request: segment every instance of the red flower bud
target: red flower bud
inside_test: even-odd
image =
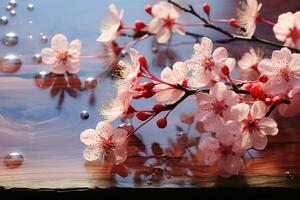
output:
[[[144,121],[146,120],[154,114],[147,112],[138,112],[136,115],[136,116],[139,120]]]
[[[145,90],[143,93],[143,97],[147,98],[151,98],[154,94],[155,96],[155,92],[152,90]]]
[[[143,21],[139,20],[135,21],[135,29],[139,31],[140,30],[141,30],[146,27],[146,25]]]
[[[153,89],[155,85],[153,82],[149,82],[143,85],[144,89],[149,91]]]
[[[262,74],[261,76],[260,74],[259,81],[262,83],[266,83],[268,81],[268,77],[264,74]]]
[[[166,117],[164,117],[160,119],[156,122],[158,127],[161,128],[166,128],[167,126],[167,121]]]
[[[145,6],[144,9],[149,15],[152,15],[152,6],[148,4],[148,5]]]
[[[156,113],[160,113],[160,112],[165,110],[166,108],[166,106],[161,104],[157,104],[153,106],[152,110]]]
[[[129,105],[129,106],[127,110],[126,114],[131,114],[137,111],[135,109],[133,106]]]
[[[229,20],[229,22],[231,27],[236,28],[238,27],[238,23],[236,19],[232,18]]]
[[[226,76],[229,76],[229,70],[228,66],[224,65],[221,69],[222,73]]]
[[[272,101],[274,105],[278,105],[282,103],[282,99],[278,96],[276,96],[272,98]]]
[[[249,91],[251,96],[255,99],[265,100],[263,99],[265,99],[265,95],[261,87],[259,86],[253,86]]]
[[[145,57],[144,56],[140,56],[139,58],[139,62],[141,67],[147,68],[147,61]]]
[[[247,83],[242,86],[246,89],[245,90],[249,91],[251,89],[252,85],[251,83]]]
[[[203,11],[208,15],[210,15],[210,5],[208,3],[204,3],[203,6]]]
[[[266,97],[264,101],[267,106],[269,106],[273,103],[271,98],[267,97],[267,99]]]

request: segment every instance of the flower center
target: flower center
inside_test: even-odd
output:
[[[219,116],[223,117],[223,111],[228,108],[228,105],[225,104],[224,100],[218,101],[219,100],[215,100],[212,104],[212,108],[213,112],[217,115],[221,115]]]
[[[206,57],[203,61],[202,63],[206,71],[207,70],[212,71],[212,69],[214,65],[213,58],[211,57]]]
[[[164,19],[165,23],[165,26],[168,27],[168,28],[170,31],[175,23],[175,19],[170,17],[168,14],[168,17]]]
[[[247,120],[244,120],[243,122],[244,126],[243,131],[247,130],[247,131],[251,133],[255,132],[259,130],[258,122],[257,120],[253,120],[251,116],[249,115]]]
[[[113,142],[112,141],[112,136],[107,139],[102,138],[102,142],[101,145],[105,156],[107,157],[110,152],[112,152],[112,150],[113,150],[115,146]]]
[[[278,75],[284,79],[284,80],[289,81],[290,77],[290,71],[288,67],[286,66],[281,68],[278,70]]]
[[[232,145],[228,145],[230,146],[220,143],[219,146],[218,153],[220,156],[220,158],[225,159],[229,158],[229,157],[234,155],[234,152],[232,150]]]
[[[68,59],[69,56],[67,51],[65,52],[63,52],[58,55],[58,57],[59,61],[65,63]]]
[[[290,31],[287,37],[291,38],[294,43],[296,43],[300,38],[300,29],[297,29],[297,27],[292,27],[294,28],[290,28],[289,31]]]

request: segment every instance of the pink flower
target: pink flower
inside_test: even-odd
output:
[[[268,78],[268,80],[264,85],[264,90],[268,92],[273,95],[282,95],[286,94],[291,90],[295,88],[300,88],[300,54],[292,53],[286,48],[282,48],[279,52],[279,50],[274,51],[271,59],[265,59],[260,62],[258,69],[261,74],[265,74]]]
[[[171,37],[171,33],[173,32],[177,32],[178,34],[185,35],[185,32],[182,25],[177,21],[180,16],[180,9],[179,9],[173,5],[167,2],[162,1],[152,7],[152,11],[153,18],[149,25],[149,32],[153,34],[156,34],[156,39],[158,43],[166,43],[169,39]]]
[[[259,51],[254,50],[252,47],[251,47],[248,53],[247,51],[238,62],[239,67],[243,70],[252,69],[257,70],[258,65],[259,63],[262,59],[262,53]]]
[[[228,58],[228,53],[226,49],[222,47],[216,48],[212,54],[213,43],[209,38],[203,37],[201,43],[202,44],[194,44],[194,53],[193,57],[189,60],[187,62],[189,68],[192,72],[192,75],[188,82],[189,86],[198,88],[207,85],[212,81],[219,81],[220,79],[221,68],[224,63],[225,65]],[[232,69],[233,67],[228,66]]]
[[[265,116],[268,110],[268,109],[264,102],[260,101],[255,101],[250,110],[249,104],[241,103],[236,105],[231,108],[234,117],[235,115],[236,121],[232,121],[227,124],[228,130],[234,133],[239,137],[240,136],[241,147],[248,149],[252,147],[258,150],[262,150],[266,147],[267,143],[267,135],[275,136],[278,132],[277,124],[275,120],[271,118]]]
[[[68,39],[65,36],[61,34],[57,34],[52,38],[51,43],[51,48],[46,48],[42,49],[41,54],[43,63],[47,64],[52,65],[51,72],[58,74],[62,74],[66,72],[66,71],[70,73],[78,73],[80,69],[80,61],[79,57],[81,52],[81,41],[77,39],[72,41],[69,45]]]
[[[217,138],[212,137],[208,137],[203,140],[199,145],[199,149],[204,153],[205,159],[205,164],[211,166],[217,165],[218,174],[223,177],[229,177],[233,175],[237,175],[239,172],[243,164],[243,160],[241,158],[245,151],[245,150],[241,148],[235,140],[234,136],[231,134],[223,131],[223,133],[219,134]]]
[[[86,149],[85,149],[83,154],[85,159],[89,161],[93,161],[99,159],[102,161],[105,160],[109,160],[114,163],[118,164],[126,160],[127,156],[126,143],[127,145],[127,132],[123,129],[113,129],[112,125],[108,121],[98,122],[96,129],[88,129],[82,132],[80,136],[80,141],[87,145]]]
[[[300,89],[295,89],[288,93],[288,99],[290,100],[290,104],[280,104],[278,108],[278,110],[279,114],[285,117],[293,117],[300,113]]]
[[[177,62],[173,65],[173,69],[166,67],[161,73],[161,80],[162,80],[167,83],[175,85],[179,84],[181,85],[185,83],[186,81],[187,70],[187,66],[182,62]],[[175,89],[174,87],[164,84],[159,84],[155,86],[155,90],[157,90],[156,96],[156,100],[159,102],[166,102],[169,104],[173,103],[180,99],[184,94],[185,93],[181,90]]]
[[[105,42],[105,43],[114,41],[118,37],[120,29],[120,28],[122,25],[122,19],[124,14],[124,10],[121,10],[121,12],[119,12],[114,4],[110,4],[109,6],[110,14],[111,14],[110,18],[105,21],[102,25],[101,30],[101,34],[97,41],[101,42]]]
[[[243,27],[245,30],[244,34],[247,36],[251,37],[253,36],[256,29],[256,25],[257,21],[258,20],[260,15],[259,12],[262,6],[262,3],[258,4],[257,0],[247,0],[247,2],[243,2],[239,3],[241,4],[239,8],[237,10],[238,20],[239,26]]]
[[[198,110],[195,116],[196,120],[203,121],[205,130],[212,132],[217,132],[223,129],[224,123],[225,122],[232,118],[231,107],[239,102],[238,95],[232,91],[227,89],[224,83],[219,82],[213,86],[208,94],[202,92],[197,94],[196,95],[198,103]]]
[[[299,11],[295,13],[294,14],[290,12],[289,12],[282,14],[278,17],[278,23],[274,25],[273,30],[275,34],[275,37],[280,41],[285,42],[285,44],[284,45],[295,48],[300,49],[300,11]]]

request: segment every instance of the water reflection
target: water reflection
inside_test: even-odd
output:
[[[50,94],[52,98],[58,97],[57,109],[61,109],[64,103],[66,94],[71,97],[76,99],[79,95],[79,93],[85,91],[90,90],[96,88],[97,84],[97,81],[91,78],[89,78],[89,80],[85,82],[84,86],[81,81],[77,75],[68,73],[62,75],[44,71],[42,71],[35,75],[35,82],[36,86],[42,89],[50,89]],[[95,98],[96,98],[93,90],[92,90],[90,95],[89,102],[90,106],[95,104]]]

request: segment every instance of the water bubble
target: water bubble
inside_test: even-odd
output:
[[[10,5],[7,5],[6,8],[7,11],[10,11],[14,8]]]
[[[152,181],[149,180],[145,183],[148,185],[152,185]]]
[[[126,122],[121,124],[117,127],[125,130],[129,133],[131,132],[135,129],[134,128],[131,123]]]
[[[153,53],[157,53],[158,51],[159,50],[155,47],[153,47],[152,50]]]
[[[40,54],[35,54],[32,59],[33,59],[33,63],[36,64],[42,63],[42,58]]]
[[[0,19],[0,25],[4,25],[8,24],[8,18],[6,16],[2,16]]]
[[[89,114],[88,111],[84,110],[82,111],[81,111],[80,115],[81,119],[85,120],[89,118]]]
[[[10,32],[6,34],[2,39],[2,43],[6,46],[11,47],[16,45],[19,41],[19,37],[17,36],[18,35],[12,32]]]
[[[185,135],[185,132],[183,131],[179,131],[181,132],[177,132],[177,136],[181,136]]]
[[[32,4],[28,4],[27,9],[30,11],[34,10],[34,5]]]
[[[52,83],[53,82],[53,78],[51,77],[51,73],[44,71],[43,71],[39,72],[39,73],[35,75],[35,82],[38,87],[44,89],[44,88],[48,88]]]
[[[15,10],[11,10],[10,13],[11,16],[16,16],[16,11]]]
[[[4,57],[5,58],[0,58],[0,70],[5,73],[13,73],[19,70],[22,64],[22,63],[21,59],[18,56],[11,54]]]
[[[90,90],[96,88],[97,86],[97,80],[96,79],[92,77],[88,77],[85,81],[85,88]]]
[[[12,152],[10,153],[5,156],[3,161],[6,166],[11,169],[19,167],[22,163],[23,163],[24,159],[23,155],[17,152]]]
[[[121,57],[125,57],[129,54],[128,51],[127,52],[124,48],[121,52]]]
[[[34,22],[30,20],[28,23],[31,24]]]
[[[28,35],[28,39],[31,40],[33,39],[33,35]]]
[[[47,43],[48,41],[48,40],[47,36],[43,35],[41,38],[41,42],[43,43]]]
[[[15,0],[10,0],[8,4],[9,5],[15,8],[16,6],[17,8],[17,1]]]

